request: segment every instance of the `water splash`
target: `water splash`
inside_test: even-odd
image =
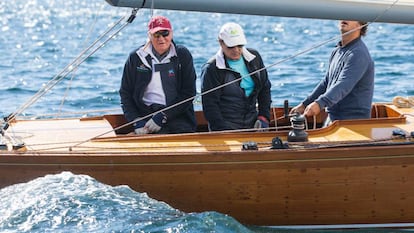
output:
[[[86,175],[75,175],[68,171],[63,173],[41,177],[26,183],[13,185],[0,190],[0,231],[4,232],[251,232],[249,230],[230,217],[216,212],[188,213],[175,209],[163,202],[152,199],[145,193],[137,193],[125,185],[113,187],[99,182],[93,178]]]

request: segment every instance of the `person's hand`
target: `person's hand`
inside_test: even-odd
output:
[[[304,107],[303,103],[300,104],[296,106],[297,107],[292,108],[289,114],[300,113],[298,114],[303,114],[305,110],[305,105]]]
[[[268,120],[264,117],[262,116],[258,116],[258,117],[254,125],[254,128],[257,129],[264,129],[269,128],[269,124]]]
[[[147,128],[146,130],[144,127],[146,122],[144,121],[146,120],[140,120],[142,121],[138,121],[133,124],[134,128],[134,130],[135,134],[140,135],[144,134],[148,134]]]
[[[304,111],[304,115],[307,116],[314,116],[319,114],[321,110],[321,109],[318,103],[316,102],[312,102],[312,103],[308,105]]]
[[[145,124],[144,129],[145,129],[149,132],[147,133],[155,133],[160,131],[162,127],[166,122],[167,119],[165,114],[161,112],[156,114]]]
[[[146,128],[142,127],[143,128],[137,128],[134,130],[135,134],[140,135],[144,134],[148,134],[148,130]]]

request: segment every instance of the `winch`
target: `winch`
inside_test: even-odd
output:
[[[299,114],[300,113],[295,113],[290,119],[292,127],[292,129],[288,134],[288,138],[287,136],[288,142],[304,142],[308,141],[308,134],[305,130],[305,120],[306,120],[304,116]]]

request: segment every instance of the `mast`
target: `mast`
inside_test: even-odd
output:
[[[370,22],[384,22],[393,23],[414,24],[414,0],[311,0],[295,0],[291,1],[283,0],[185,0],[106,0],[109,4],[119,7],[148,8],[189,11],[210,12],[273,16],[326,19],[342,20],[356,20]]]

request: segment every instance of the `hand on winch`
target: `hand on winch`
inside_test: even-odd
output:
[[[321,109],[318,103],[316,102],[312,102],[312,103],[305,107],[303,103],[302,103],[291,109],[290,114],[299,113],[305,116],[314,116],[318,115],[321,111]]]

